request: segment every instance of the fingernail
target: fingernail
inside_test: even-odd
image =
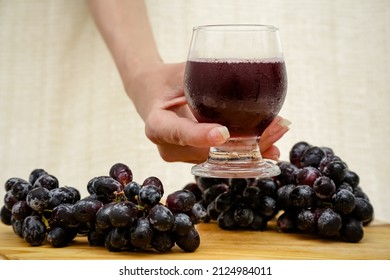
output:
[[[216,127],[210,130],[209,134],[208,136],[210,141],[217,144],[221,144],[225,142],[229,139],[230,135],[229,131],[228,131],[227,127],[223,126],[219,127]]]
[[[285,128],[289,128],[289,125],[291,125],[291,122],[288,120],[283,118],[279,120],[276,125],[273,126],[270,131],[271,135],[278,133],[279,131]]]
[[[289,127],[291,125],[291,121],[290,121],[287,119],[282,118],[278,123],[279,126],[284,127]]]

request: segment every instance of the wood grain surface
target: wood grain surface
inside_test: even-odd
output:
[[[155,260],[162,259],[171,260],[176,259],[191,260],[266,259],[276,260],[285,259],[316,260],[320,259],[373,260],[390,260],[390,224],[386,223],[375,222],[364,228],[364,238],[358,243],[348,243],[337,240],[326,240],[312,235],[292,233],[280,233],[276,231],[274,223],[270,224],[267,230],[262,232],[242,231],[226,231],[221,229],[214,223],[196,225],[201,237],[201,245],[195,252],[191,253],[184,252],[176,246],[168,253],[158,253],[153,251],[141,252],[109,252],[105,247],[91,247],[85,237],[77,237],[69,246],[62,248],[54,248],[49,245],[32,247],[14,233],[10,226],[0,224],[0,259],[47,260],[63,260],[84,259],[89,260],[122,259]]]

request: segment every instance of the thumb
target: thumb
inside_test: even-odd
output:
[[[175,115],[171,115],[168,119],[166,115],[163,121],[161,118],[154,122],[153,127],[149,125],[146,126],[146,134],[149,139],[156,144],[162,144],[166,143],[184,146],[205,147],[217,146],[226,142],[230,136],[228,129],[224,126],[218,124],[208,123],[201,123],[185,118],[179,118]]]

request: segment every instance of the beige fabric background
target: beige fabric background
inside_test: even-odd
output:
[[[0,183],[13,176],[26,178],[34,168],[43,168],[57,176],[61,184],[75,186],[85,195],[87,181],[96,175],[106,175],[111,165],[122,161],[131,167],[138,182],[151,175],[161,178],[168,193],[193,180],[189,164],[163,162],[156,149],[144,135],[143,124],[123,90],[119,77],[111,58],[90,17],[84,1],[72,0],[0,0]],[[298,0],[294,1],[284,0],[269,1],[257,0],[189,0],[148,0],[147,4],[156,38],[162,57],[168,62],[185,61],[193,25],[223,23],[253,23],[272,24],[280,27],[288,73],[289,85],[288,94],[281,115],[292,121],[291,131],[278,142],[284,160],[288,158],[289,149],[297,141],[304,140],[315,145],[332,147],[361,178],[361,185],[368,194],[374,206],[377,219],[390,221],[389,154],[390,56],[390,0]],[[4,198],[4,188],[0,186],[0,197]]]

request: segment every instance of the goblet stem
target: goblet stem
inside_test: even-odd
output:
[[[259,137],[233,137],[221,146],[210,148],[208,160],[202,164],[196,165],[192,168],[192,174],[196,176],[206,177],[229,178],[260,178],[273,177],[279,175],[280,171],[279,167],[272,162],[262,158],[259,146]]]

